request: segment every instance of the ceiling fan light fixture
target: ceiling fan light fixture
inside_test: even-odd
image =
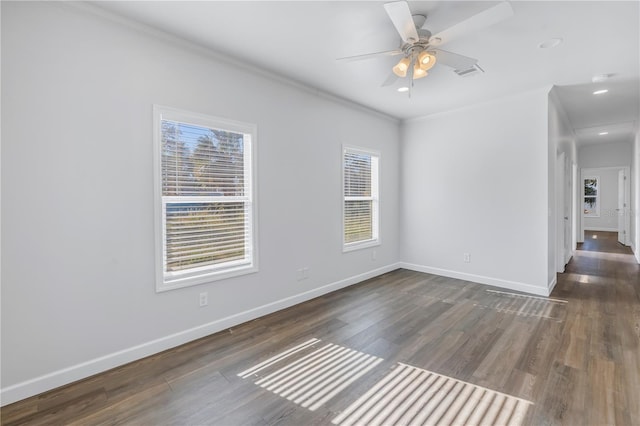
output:
[[[405,77],[409,68],[411,60],[407,57],[403,57],[392,69],[392,71],[399,77]]]
[[[418,56],[418,62],[419,66],[422,70],[427,71],[432,68],[435,64],[436,62],[436,56],[427,51],[422,51]]]
[[[414,66],[413,74],[413,78],[414,80],[422,78],[427,76],[427,71],[422,68],[419,63],[420,62],[416,62]]]

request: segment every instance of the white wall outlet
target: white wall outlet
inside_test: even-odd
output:
[[[374,262],[377,258],[377,252],[376,250],[372,250],[371,255],[372,262],[373,260]]]
[[[309,267],[303,267],[296,270],[296,277],[297,281],[300,281],[309,278]]]
[[[203,292],[199,294],[199,306],[202,307],[207,306],[208,304],[208,292]]]
[[[463,259],[465,263],[469,263],[471,262],[470,257],[470,253],[464,253],[463,255]]]

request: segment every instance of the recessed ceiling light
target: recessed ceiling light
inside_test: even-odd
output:
[[[405,86],[398,88],[397,91],[400,92],[406,92],[410,89],[407,87],[403,87]]]
[[[593,92],[594,95],[598,95],[603,94],[608,92],[608,89],[600,89],[602,90],[597,90]]]
[[[538,47],[542,49],[554,48],[555,47],[562,43],[563,39],[561,38],[552,38],[550,39],[545,41],[539,44]]]
[[[605,132],[607,131],[603,132],[600,132],[599,134],[600,136],[607,135],[608,135],[609,132]]]

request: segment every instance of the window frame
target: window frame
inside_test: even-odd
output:
[[[592,175],[584,176],[582,182],[582,197],[583,195],[582,204],[583,213],[584,217],[591,217],[596,218],[601,216],[600,211],[600,176]],[[585,186],[585,180],[596,180],[596,196],[590,195],[586,195],[584,190]],[[595,212],[591,214],[584,213],[584,206],[586,198],[595,198]]]
[[[156,293],[193,286],[257,272],[258,266],[257,191],[257,125],[159,105],[153,105],[153,150],[154,172],[154,202]],[[161,128],[163,119],[191,125],[243,134],[249,137],[249,141],[243,140],[245,195],[240,197],[227,196],[224,200],[214,196],[162,196],[162,132]],[[201,266],[177,272],[166,273],[165,237],[166,233],[166,204],[175,201],[208,203],[221,202],[243,202],[248,213],[248,231],[245,237],[245,249],[249,251],[248,259],[234,260],[213,265]]]
[[[342,251],[344,253],[381,245],[380,226],[380,196],[381,154],[377,151],[360,147],[348,145],[342,145],[340,162],[342,175],[341,186],[342,220]],[[372,158],[371,183],[371,197],[349,197],[345,196],[345,187],[346,173],[344,165],[345,155],[348,153],[367,155]],[[346,210],[345,206],[347,201],[351,201],[372,200],[372,218],[371,222],[372,228],[372,238],[370,239],[351,242],[346,242]]]

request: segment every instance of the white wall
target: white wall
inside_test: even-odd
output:
[[[404,124],[401,157],[402,203],[401,210],[402,259],[405,267],[544,295],[548,294],[547,257],[548,178],[547,167],[548,146],[547,111],[549,88],[535,91],[467,108],[408,121]],[[463,253],[471,254],[471,263],[463,262]]]
[[[61,3],[2,2],[2,197],[2,404],[7,403],[244,321],[397,267],[398,254],[399,125],[396,121],[317,93],[233,66],[175,40],[156,38],[142,29],[121,25]],[[258,124],[259,273],[159,294],[154,291],[154,254],[152,144],[152,108],[153,103]],[[373,261],[371,249],[341,253],[341,145],[347,143],[381,151],[381,244]],[[296,282],[296,268],[309,267],[310,279]],[[209,307],[198,308],[198,292],[209,291]]]
[[[578,161],[580,168],[592,168],[630,166],[632,155],[632,143],[627,141],[620,141],[597,144],[584,145],[578,147]]]

